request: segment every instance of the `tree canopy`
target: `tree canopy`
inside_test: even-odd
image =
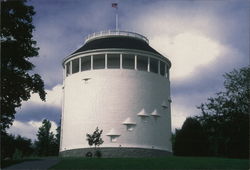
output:
[[[42,156],[46,156],[57,155],[59,150],[59,144],[55,136],[56,135],[51,132],[51,123],[49,120],[45,119],[44,119],[42,123],[42,124],[41,128],[40,126],[37,135],[37,139],[38,139],[35,143],[38,154],[38,155]]]
[[[224,75],[225,80],[224,83],[225,91],[220,92],[216,94],[216,97],[209,97],[207,103],[202,103],[200,107],[202,114],[196,117],[201,123],[205,130],[209,138],[210,146],[210,153],[216,156],[220,156],[235,157],[244,158],[249,156],[249,130],[250,90],[250,67],[246,67],[239,70],[234,70],[231,72]]]
[[[0,124],[2,132],[9,128],[15,118],[16,108],[21,106],[21,101],[27,101],[30,97],[32,93],[38,93],[40,97],[44,102],[45,98],[44,83],[42,80],[40,75],[30,73],[35,66],[28,60],[33,57],[38,56],[38,49],[40,49],[36,47],[36,42],[33,38],[32,34],[34,27],[32,24],[32,17],[35,13],[34,8],[26,4],[26,0],[19,0],[17,1],[8,0],[4,1],[1,1],[1,122]]]
[[[175,155],[186,156],[206,156],[207,154],[207,140],[206,135],[199,121],[194,118],[188,117],[183,124],[181,129],[176,131],[175,142],[173,148]]]
[[[16,136],[5,133],[2,133],[1,136],[1,145],[4,147],[1,147],[1,160],[6,159],[4,158],[9,158],[9,159],[14,157],[14,153],[19,150],[20,156],[31,156],[29,155],[33,154],[34,150],[32,143],[33,142],[29,139],[21,136],[20,135]]]
[[[207,139],[207,143],[208,155],[213,156],[233,157],[238,158],[249,158],[249,120],[250,112],[249,114],[250,106],[250,67],[245,67],[238,70],[234,70],[231,72],[224,75],[225,80],[224,83],[225,90],[216,94],[216,96],[208,98],[207,102],[202,104],[198,107],[201,111],[201,114],[192,118],[197,120],[201,126],[200,128],[203,129]],[[182,152],[186,152],[185,148],[181,148],[179,143],[188,139],[192,139],[194,136],[190,134],[186,136],[183,135],[187,128],[188,127],[184,125],[190,120],[187,119],[184,124],[181,130],[177,130],[176,137],[174,141],[174,151]],[[189,131],[193,131],[199,127],[190,126]],[[181,135],[183,141],[179,141]],[[189,156],[193,151],[189,150]]]

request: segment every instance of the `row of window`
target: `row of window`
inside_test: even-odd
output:
[[[169,74],[169,70],[165,62],[158,60],[154,58],[140,55],[126,54],[97,54],[90,56],[86,56],[79,58],[74,59],[66,63],[66,76],[76,73],[80,71],[84,71],[94,69],[106,69],[104,68],[113,69],[134,69],[142,71],[146,71],[155,73],[168,77]]]

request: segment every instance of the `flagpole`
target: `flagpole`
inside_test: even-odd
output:
[[[116,31],[118,31],[118,13],[116,8]]]
[[[117,31],[119,30],[118,26],[119,27],[118,23],[119,25],[118,20],[118,4],[116,3],[112,3],[112,7],[116,9],[116,19],[115,23],[116,21],[115,25],[116,23],[115,28],[116,26],[115,30]]]

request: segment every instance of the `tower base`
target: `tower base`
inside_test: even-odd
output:
[[[108,158],[123,157],[160,157],[173,155],[171,154],[173,153],[168,151],[155,149],[137,148],[130,148],[126,147],[120,148],[111,147],[107,147],[103,148],[102,147],[98,148],[84,148],[68,150],[60,152],[60,156],[63,157],[88,157],[86,156],[88,152],[91,152],[93,155],[92,157],[94,157],[94,153],[97,151],[95,150],[100,150],[101,152],[102,157]]]

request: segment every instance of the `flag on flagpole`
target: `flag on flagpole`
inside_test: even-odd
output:
[[[112,3],[112,7],[117,9],[118,8],[118,4],[116,3]]]

